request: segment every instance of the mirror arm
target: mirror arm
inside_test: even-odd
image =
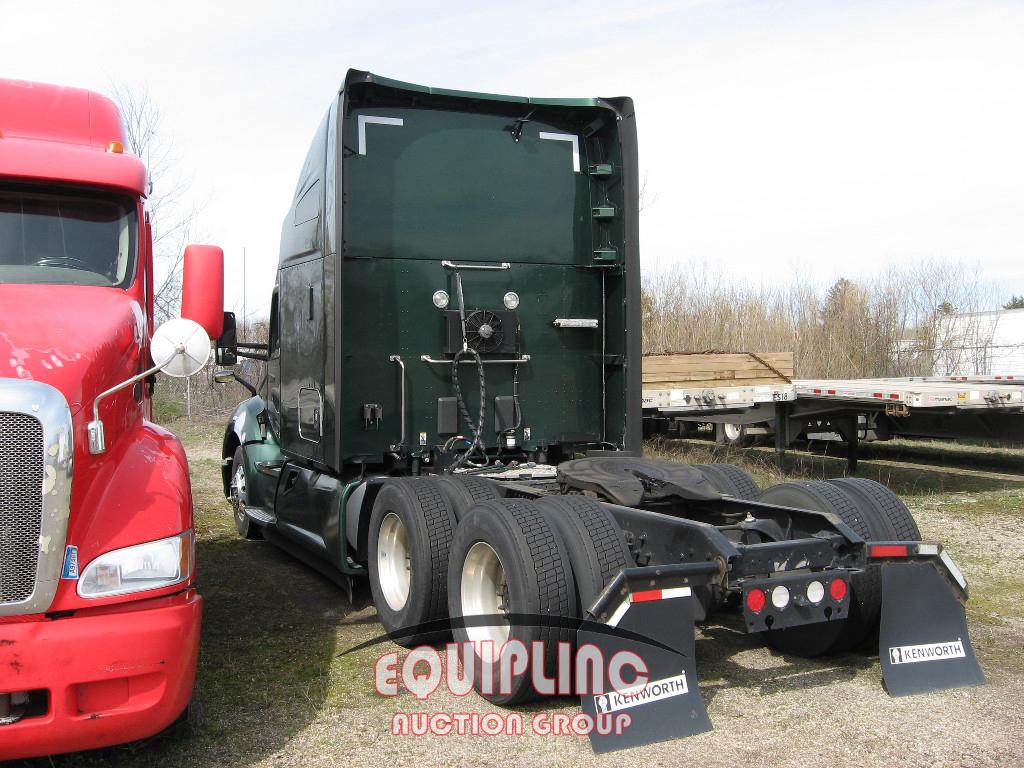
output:
[[[256,387],[242,377],[236,372],[232,371],[232,376],[234,380],[244,387],[255,397],[258,393]]]
[[[105,437],[103,424],[99,417],[99,406],[103,399],[158,372],[165,366],[172,362],[177,355],[177,351],[161,363],[126,380],[108,389],[96,396],[93,407],[93,420],[87,426],[90,454],[97,454],[105,452]]]
[[[265,362],[269,360],[269,356],[267,353],[245,352],[240,350],[236,352],[238,357],[256,360]]]

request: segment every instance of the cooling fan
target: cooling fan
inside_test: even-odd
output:
[[[465,330],[468,346],[480,353],[493,352],[501,348],[504,340],[504,335],[501,318],[495,313],[485,310],[476,310],[466,314]]]

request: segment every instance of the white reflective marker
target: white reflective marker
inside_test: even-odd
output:
[[[819,581],[813,581],[808,584],[806,593],[809,601],[816,604],[820,602],[824,597],[825,592],[824,585]]]
[[[772,603],[774,607],[781,610],[788,605],[790,598],[790,593],[787,587],[780,585],[772,589],[771,597]]]
[[[543,140],[557,140],[571,142],[572,148],[572,155],[573,169],[575,173],[580,173],[579,143],[577,135],[540,131],[539,138]]]
[[[398,126],[403,126],[404,122],[403,118],[396,118],[379,116],[359,115],[357,120],[358,130],[358,155],[366,155],[366,124]]]

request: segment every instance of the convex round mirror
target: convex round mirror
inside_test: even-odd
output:
[[[178,318],[167,321],[155,330],[151,343],[151,356],[155,364],[160,365],[162,372],[173,377],[189,377],[201,370],[209,358],[211,349],[211,341],[203,327],[193,320]]]

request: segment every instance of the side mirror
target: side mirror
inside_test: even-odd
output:
[[[204,329],[208,337],[216,339],[222,335],[224,315],[224,258],[222,249],[216,246],[206,245],[190,245],[185,248],[183,271],[181,312],[182,318],[194,321]]]
[[[106,451],[104,425],[99,416],[100,403],[105,398],[159,371],[174,377],[190,377],[204,367],[210,356],[211,342],[204,328],[192,320],[182,318],[170,320],[155,330],[151,342],[151,356],[158,362],[151,368],[101,393],[95,398],[93,406],[93,420],[86,424],[90,454],[100,454]]]
[[[186,378],[192,376],[205,366],[210,356],[211,342],[206,330],[198,322],[184,318],[168,320],[155,330],[151,343],[151,357],[158,363],[155,367],[167,375],[178,378]]]
[[[236,320],[233,312],[223,312],[222,334],[216,339],[215,350],[217,364],[224,366],[235,366],[238,361]]]

